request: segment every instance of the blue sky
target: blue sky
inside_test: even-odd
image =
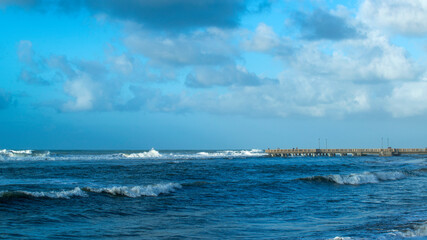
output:
[[[138,0],[106,1],[88,0],[69,1],[63,0],[0,0],[0,148],[21,149],[178,149],[267,148],[317,147],[319,137],[323,147],[327,138],[329,147],[381,147],[381,137],[395,147],[427,147],[427,74],[426,70],[427,36],[427,3],[420,0],[369,0],[347,1],[318,0],[304,1],[274,0],[169,0],[150,1]]]

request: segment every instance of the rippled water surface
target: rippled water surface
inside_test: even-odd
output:
[[[178,239],[183,238],[204,239],[425,239],[427,234],[427,156],[378,157],[374,156],[358,157],[321,157],[267,158],[260,150],[218,151],[153,151],[24,151],[0,150],[0,239]]]

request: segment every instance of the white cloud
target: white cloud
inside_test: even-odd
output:
[[[280,76],[281,85],[242,86],[229,88],[228,91],[221,93],[212,89],[201,91],[190,95],[188,94],[176,96],[174,103],[174,109],[185,109],[186,111],[207,112],[217,114],[229,114],[233,115],[238,114],[249,116],[285,117],[299,115],[314,117],[339,117],[351,114],[366,112],[372,109],[370,92],[366,87],[345,82],[337,82],[324,79],[319,80],[302,77],[291,79],[287,78],[285,73]],[[151,106],[153,110],[157,107]]]
[[[427,109],[427,83],[419,80],[421,69],[410,57],[406,49],[392,43],[383,28],[392,28],[397,24],[403,24],[397,30],[402,33],[423,34],[423,24],[411,23],[411,18],[403,19],[403,13],[398,13],[399,23],[382,16],[384,10],[395,11],[388,2],[367,0],[362,3],[358,18],[354,18],[345,8],[339,8],[334,12],[321,12],[307,16],[320,21],[322,26],[314,32],[320,34],[329,23],[338,19],[345,30],[348,25],[356,35],[335,35],[328,29],[327,35],[295,40],[279,35],[269,26],[261,22],[251,34],[247,30],[210,28],[184,32],[161,32],[147,29],[133,22],[123,22],[125,53],[113,51],[106,54],[106,59],[99,61],[69,61],[65,58],[55,57],[46,58],[46,69],[62,73],[64,82],[64,92],[71,100],[67,102],[61,102],[54,106],[65,111],[136,111],[140,110],[166,112],[202,111],[217,114],[238,114],[254,116],[272,116],[285,117],[299,115],[314,117],[329,117],[389,111],[394,117],[407,117],[425,113]],[[274,80],[260,77],[253,69],[245,67],[244,50],[260,52],[283,62],[283,71]],[[38,57],[34,57],[31,41],[21,41],[18,54],[22,62],[39,64]],[[21,78],[35,81],[30,71],[24,72]],[[416,26],[416,30],[403,31],[407,24]],[[370,24],[365,26],[359,21],[364,16],[363,21]],[[394,3],[406,4],[402,1],[390,0]],[[409,0],[408,7],[415,2]],[[209,88],[222,85],[222,88]],[[179,94],[177,89],[184,89]],[[152,84],[147,81],[157,82]]]
[[[317,117],[332,116],[341,116],[380,110],[384,110],[384,98],[394,86],[409,81],[413,81],[419,77],[420,69],[409,57],[405,49],[391,43],[386,35],[379,31],[366,28],[357,30],[363,33],[363,37],[330,42],[320,41],[311,42],[305,41],[293,42],[292,50],[286,55],[274,50],[280,46],[284,46],[284,42],[289,41],[282,37],[277,36],[268,26],[261,23],[254,32],[253,37],[242,44],[247,50],[263,52],[282,59],[285,71],[280,75],[280,85],[236,88],[232,88],[228,92],[220,94],[211,93],[198,96],[193,102],[203,105],[206,111],[225,113],[240,112],[240,114],[271,115],[285,117],[295,115],[304,115]],[[263,40],[261,35],[262,31],[273,36]],[[197,109],[197,105],[189,108]],[[356,22],[354,26],[360,26]]]
[[[264,23],[259,23],[253,35],[252,39],[244,41],[243,42],[243,47],[251,51],[267,51],[278,46],[279,46],[280,42],[279,38],[272,28]]]
[[[109,59],[112,64],[114,69],[126,75],[128,75],[132,72],[134,68],[133,64],[132,59],[127,56],[124,54],[117,56],[111,56]]]
[[[423,35],[427,34],[427,1],[423,0],[365,0],[361,5],[359,11],[359,17],[361,21],[366,23],[371,26],[386,29],[391,32],[406,35]]]
[[[159,65],[181,66],[196,65],[214,65],[232,62],[234,57],[239,54],[236,48],[232,43],[232,32],[215,28],[209,28],[204,31],[197,31],[187,34],[162,34],[145,30],[138,26],[128,23],[126,32],[128,33],[124,40],[125,45],[134,53],[147,57],[153,63]]]
[[[89,76],[85,74],[80,75],[74,79],[67,81],[64,85],[64,92],[75,99],[64,103],[63,108],[64,111],[79,111],[90,110],[93,108],[94,100],[94,94],[93,92],[95,87],[93,82]]]
[[[408,117],[412,116],[423,115],[427,113],[427,79],[415,82],[406,82],[397,86],[393,89],[392,93],[387,99],[387,110],[395,117]]]
[[[371,83],[386,81],[390,81],[413,80],[418,74],[417,68],[407,56],[405,49],[391,44],[386,37],[376,32],[369,32],[365,38],[361,39],[349,40],[331,44],[313,43],[307,43],[302,46],[293,55],[285,57],[290,64],[293,72],[307,76],[318,77],[327,77],[339,81],[349,81]]]
[[[417,68],[408,56],[406,51],[404,48],[391,44],[385,36],[377,32],[371,32],[367,34],[367,39],[351,41],[349,45],[343,45],[348,49],[352,49],[353,53],[350,56],[356,64],[355,68],[359,70],[359,75],[364,79],[391,80],[412,80],[417,76],[418,72]]]

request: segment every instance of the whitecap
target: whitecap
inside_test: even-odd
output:
[[[379,181],[378,177],[374,174],[369,172],[367,172],[360,174],[340,175],[332,175],[328,177],[334,182],[338,184],[347,184],[354,185],[372,183],[379,183]]]
[[[393,230],[393,232],[389,234],[389,235],[401,237],[406,238],[423,237],[427,236],[427,221],[426,221],[422,223],[415,223],[411,226],[408,228],[404,230]]]
[[[356,173],[345,175],[346,174],[341,175],[337,174],[326,176],[317,176],[305,178],[301,178],[300,180],[310,181],[327,182],[331,182],[336,184],[345,185],[375,184],[384,181],[389,181],[402,179],[407,176],[405,172],[397,171],[393,171],[391,172],[370,172]]]
[[[115,196],[124,196],[133,198],[145,196],[150,196],[155,197],[161,194],[167,194],[183,187],[177,183],[167,183],[165,184],[158,184],[142,186],[135,186],[131,187],[125,186],[115,186],[107,188],[95,188],[89,187],[82,189],[85,191],[97,193],[106,193]]]
[[[0,155],[6,156],[9,157],[26,156],[30,155],[34,152],[31,150],[13,150],[4,149],[0,150]]]
[[[160,158],[162,155],[157,151],[153,148],[151,150],[147,152],[133,153],[128,154],[124,153],[123,153],[120,155],[126,158]]]
[[[199,152],[196,157],[201,158],[236,158],[255,157],[263,157],[268,155],[262,150],[258,149],[253,149],[251,150],[230,150],[211,152]]]
[[[71,190],[50,191],[46,192],[40,192],[18,191],[4,191],[0,192],[0,198],[6,198],[25,197],[46,198],[59,199],[57,198],[68,199],[71,197],[87,197],[87,194],[78,187],[75,188]]]
[[[265,157],[268,155],[262,150],[257,149],[247,150],[228,150],[212,151],[190,152],[185,152],[181,151],[161,153],[153,148],[153,149],[143,152],[110,153],[103,153],[95,154],[82,152],[74,153],[60,153],[45,151],[21,150],[17,151],[13,150],[0,150],[0,161],[17,161],[21,160],[32,161],[55,161],[78,160],[90,161],[105,160],[112,160],[133,159],[137,160],[148,159],[171,160],[198,159],[213,159],[224,158],[228,159],[243,158],[247,158],[251,157],[255,158],[260,157]]]
[[[0,160],[37,160],[44,159],[51,154],[49,151],[43,152],[39,152],[31,150],[17,150],[4,149],[0,150]]]
[[[209,156],[209,153],[205,152],[200,152],[196,154],[198,155],[205,156]]]

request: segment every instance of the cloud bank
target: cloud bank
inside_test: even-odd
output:
[[[341,117],[360,114],[386,114],[395,117],[409,117],[427,114],[427,100],[426,73],[419,60],[413,58],[405,46],[398,45],[391,36],[409,37],[423,37],[427,33],[426,4],[421,1],[377,1],[365,0],[352,12],[342,6],[327,10],[317,7],[310,12],[295,11],[288,15],[292,20],[280,27],[285,28],[291,26],[297,33],[287,32],[265,22],[257,22],[254,29],[244,28],[241,24],[241,19],[250,14],[258,14],[250,8],[267,9],[272,3],[268,1],[220,0],[189,1],[173,0],[147,1],[109,1],[82,0],[73,2],[58,1],[55,6],[62,11],[73,11],[84,8],[94,15],[104,15],[108,20],[119,24],[123,35],[120,41],[122,50],[107,51],[105,58],[94,61],[82,59],[70,59],[62,55],[40,56],[30,40],[22,40],[19,44],[17,54],[23,66],[19,79],[27,84],[50,87],[59,85],[66,99],[57,99],[49,106],[61,111],[143,111],[180,113],[191,112],[206,112],[214,114],[237,114],[251,116],[289,117],[294,116],[327,117]],[[266,76],[258,70],[253,70],[244,65],[249,54],[280,63],[280,69],[275,76]],[[17,1],[13,4],[33,8],[47,8],[52,1]],[[2,6],[13,3],[2,1]],[[263,66],[269,67],[267,63],[259,62]],[[396,17],[390,17],[390,13],[396,13]]]
[[[427,2],[422,0],[397,0],[381,1],[365,0],[360,7],[360,17],[361,21],[378,28],[382,28],[393,33],[412,36],[421,36],[427,34]]]

